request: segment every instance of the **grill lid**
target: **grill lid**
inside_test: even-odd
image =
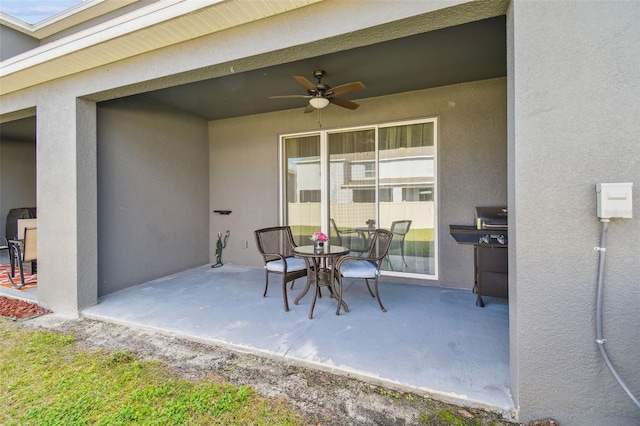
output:
[[[508,212],[506,207],[476,207],[476,228],[479,229],[502,228],[508,228]]]

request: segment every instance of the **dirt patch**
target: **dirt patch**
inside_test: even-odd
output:
[[[164,362],[183,377],[194,380],[205,378],[226,381],[235,385],[249,385],[264,397],[285,401],[300,413],[309,425],[357,426],[362,425],[446,425],[455,424],[507,426],[517,424],[505,420],[499,413],[447,404],[422,396],[369,384],[350,378],[290,364],[284,360],[265,358],[216,346],[202,344],[159,333],[85,319],[66,319],[51,314],[25,321],[17,322],[15,326],[33,329],[45,329],[74,335],[78,345],[88,350],[104,349],[118,351],[131,351],[142,359]],[[536,423],[536,426],[550,426],[558,423]],[[458,421],[451,424],[451,414]]]

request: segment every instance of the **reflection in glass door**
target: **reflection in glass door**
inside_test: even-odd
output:
[[[386,270],[429,275],[435,275],[435,236],[436,222],[434,190],[435,168],[435,121],[379,127],[379,210],[380,226],[393,232],[392,244],[384,265]]]
[[[419,278],[436,276],[437,219],[436,196],[436,118],[342,130],[322,131],[312,134],[284,136],[282,140],[283,154],[282,193],[284,210],[284,223],[290,225],[297,243],[301,245],[309,244],[309,235],[320,229],[329,234],[330,243],[348,247],[353,254],[362,254],[366,251],[372,232],[378,228],[391,230],[394,234],[391,248],[381,268],[389,275],[399,275]]]
[[[359,254],[366,252],[371,233],[376,227],[376,162],[375,129],[367,129],[328,133],[329,158],[329,200],[330,234],[331,242],[349,248],[352,253]]]
[[[321,229],[321,183],[320,134],[292,137],[285,137],[284,142],[284,163],[286,171],[286,179],[284,179],[284,189],[286,208],[286,223],[291,227],[294,239],[298,245],[305,245],[310,243],[308,236]]]

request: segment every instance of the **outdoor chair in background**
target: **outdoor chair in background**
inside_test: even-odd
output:
[[[285,311],[289,311],[287,291],[287,283],[307,275],[307,266],[304,259],[293,257],[293,250],[296,246],[289,226],[273,227],[265,228],[254,231],[258,250],[263,257],[265,273],[265,288],[263,297],[266,297],[268,288],[269,278],[269,274],[273,274],[280,275],[282,279],[282,293]]]
[[[25,219],[17,219],[16,224],[16,235],[15,239],[19,241],[24,240],[25,229],[30,228],[37,228],[37,224],[38,218],[27,218]]]
[[[6,238],[1,236],[0,237],[0,254],[4,251],[6,251],[8,255],[8,259],[10,263],[11,271],[10,275],[14,277],[14,262],[12,248],[10,244]]]
[[[355,252],[361,254],[367,251],[368,247],[368,239],[363,231],[354,229],[339,228],[333,218],[330,219],[332,229],[334,230],[337,240],[337,245],[347,247],[351,252]]]
[[[13,236],[7,239],[9,247],[11,274],[10,272],[11,277],[15,277],[15,268],[18,256],[16,251],[24,252],[25,230],[28,228],[37,229],[37,218],[21,218],[19,219],[15,219],[13,224],[14,232],[12,230]],[[36,255],[34,250],[33,256],[33,260],[31,260],[32,267],[36,259]],[[35,251],[36,244],[32,243],[31,245]],[[35,235],[35,231],[31,233]]]
[[[23,287],[25,285],[24,270],[24,263],[31,262],[31,272],[33,273],[35,261],[37,260],[37,227],[24,228],[24,239],[21,245],[16,242],[12,242],[12,251],[14,258],[14,262],[18,264],[20,275],[20,283],[16,284],[13,280],[10,274],[8,274],[9,282],[10,280],[12,286],[18,289]]]
[[[5,226],[7,240],[17,239],[18,234],[18,227],[17,220],[22,219],[37,218],[37,209],[34,207],[24,207],[22,208],[14,208],[10,210],[7,215],[6,222],[6,228]]]
[[[394,237],[391,245],[390,250],[399,249],[402,259],[404,266],[408,267],[405,258],[404,250],[405,242],[405,238],[409,231],[412,221],[410,220],[401,220],[399,221],[393,221],[390,230]],[[393,271],[393,266],[390,259],[388,259],[390,267]]]
[[[380,267],[383,260],[387,254],[393,238],[393,234],[388,230],[376,229],[372,236],[369,250],[364,257],[356,256],[346,256],[339,259],[335,266],[335,271],[336,277],[339,283],[339,295],[342,301],[343,285],[343,279],[364,279],[368,290],[371,296],[376,298],[383,312],[387,312],[380,299],[378,280],[380,273]],[[370,279],[375,280],[375,296],[369,284]],[[338,302],[338,315],[341,304]]]

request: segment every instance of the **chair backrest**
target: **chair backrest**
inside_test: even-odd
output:
[[[258,250],[264,258],[265,263],[279,258],[273,254],[279,254],[285,257],[289,257],[293,255],[293,250],[296,246],[291,230],[289,226],[280,226],[278,227],[273,227],[265,228],[254,231]]]
[[[24,242],[23,257],[22,261],[29,261],[37,259],[37,227],[27,227],[24,231]]]
[[[370,261],[377,264],[379,267],[382,260],[387,254],[393,238],[393,234],[389,231],[381,229],[376,229],[371,239],[371,244],[368,252],[365,258]]]
[[[413,220],[401,220],[392,222],[390,231],[399,238],[403,240],[409,231],[412,221]]]
[[[342,239],[340,233],[336,224],[333,218],[330,218],[331,227],[335,233],[335,235],[337,239],[337,245],[342,245]]]
[[[37,209],[34,207],[30,207],[28,208],[14,208],[10,210],[7,215],[6,222],[6,238],[9,240],[17,239],[17,219],[36,218],[37,216]]]
[[[27,219],[18,219],[17,222],[17,239],[19,240],[23,240],[24,238],[25,228],[37,228],[37,218],[31,218]]]

